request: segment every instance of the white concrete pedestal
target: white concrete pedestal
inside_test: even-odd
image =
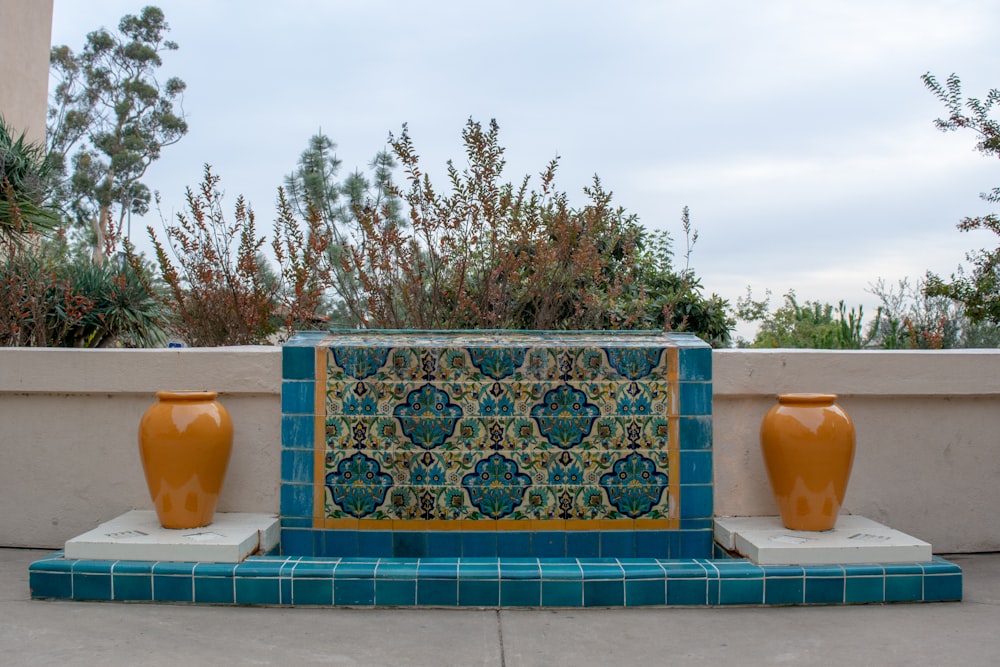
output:
[[[274,515],[249,513],[217,513],[209,526],[183,530],[166,529],[161,526],[154,511],[133,510],[65,543],[64,557],[69,559],[212,562],[240,562],[253,553],[267,553],[277,545],[280,538],[279,521]]]
[[[786,530],[778,517],[715,517],[715,541],[729,551],[734,551],[760,565],[806,565],[923,562],[932,560],[931,544],[861,516],[853,515],[840,515],[834,530],[819,532]]]

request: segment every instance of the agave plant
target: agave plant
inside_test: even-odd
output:
[[[52,171],[43,146],[39,144],[28,141],[23,133],[15,138],[13,130],[0,115],[0,242],[5,241],[17,242],[32,232],[47,233],[57,228],[61,221],[58,211],[46,204],[50,187]]]

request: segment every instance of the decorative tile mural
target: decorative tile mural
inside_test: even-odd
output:
[[[710,417],[710,348],[695,337],[654,332],[527,332],[499,331],[431,332],[349,331],[299,335],[285,347],[284,419],[295,420],[310,399],[313,422],[311,486],[293,469],[307,467],[286,425],[285,452],[292,460],[283,473],[282,517],[310,517],[312,529],[419,531],[576,531],[710,529],[708,525],[681,526],[684,519],[711,519],[710,432],[704,425]],[[701,464],[697,485],[684,493],[682,469]],[[681,431],[696,434],[688,447],[681,442]],[[696,514],[680,511],[687,495]]]

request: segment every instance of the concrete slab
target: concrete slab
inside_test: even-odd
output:
[[[716,517],[715,522],[715,540],[727,550],[734,551],[760,565],[805,565],[926,562],[932,559],[931,544],[858,515],[841,515],[833,530],[820,532],[788,530],[784,528],[779,517]]]
[[[209,526],[184,530],[166,529],[161,526],[154,511],[133,510],[68,541],[65,545],[65,557],[70,559],[170,561],[205,562],[239,562],[256,552],[267,553],[277,545],[280,538],[279,520],[273,515],[252,513],[217,513]]]

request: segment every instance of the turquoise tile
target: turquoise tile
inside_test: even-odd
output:
[[[570,561],[553,562],[545,560],[540,562],[541,579],[546,579],[579,580],[583,578],[583,573],[582,568],[579,563],[574,560]]]
[[[712,448],[713,423],[711,415],[703,416],[682,416],[678,418],[678,434],[680,451],[691,450],[707,450]]]
[[[282,568],[289,561],[286,559],[272,559],[252,558],[244,561],[236,565],[234,573],[236,577],[278,577],[281,573]]]
[[[292,416],[284,415],[281,422],[282,432],[282,446],[286,449],[306,449],[312,452],[315,442],[315,418],[311,416],[302,416],[298,415]]]
[[[579,607],[584,605],[583,581],[579,580],[555,580],[543,579],[541,583],[541,606],[546,607]]]
[[[161,575],[153,574],[152,579],[152,600],[160,602],[168,601],[173,602],[191,602],[193,595],[193,576]]]
[[[235,586],[233,577],[214,577],[194,576],[194,602],[210,604],[233,604],[235,600]],[[118,592],[116,589],[116,597]]]
[[[659,560],[658,563],[664,570],[667,576],[670,580],[677,579],[698,578],[705,579],[707,575],[705,568],[696,562],[680,560]]]
[[[961,600],[963,596],[963,584],[962,575],[960,574],[934,574],[925,576],[923,585],[924,589],[923,599],[926,601],[944,601]]]
[[[454,606],[458,604],[458,578],[440,579],[429,579],[421,577],[417,579],[417,605],[428,606]]]
[[[416,604],[416,597],[417,583],[416,579],[377,579],[375,583],[375,604],[379,606],[411,606]]]
[[[704,606],[707,602],[707,581],[704,577],[687,579],[675,579],[671,577],[666,583],[667,604],[683,606],[695,605]]]
[[[380,559],[374,571],[374,576],[378,579],[416,579],[419,566],[419,559],[394,559]]]
[[[708,531],[713,530],[714,526],[714,520],[709,518],[699,518],[695,519],[681,518],[678,523],[678,527],[682,532],[695,530]]]
[[[486,531],[466,531],[461,533],[462,537],[462,557],[493,557],[497,556],[498,539],[496,532]]]
[[[312,483],[314,475],[314,454],[311,450],[285,449],[281,453],[281,481],[296,483]]]
[[[528,531],[505,531],[497,533],[496,555],[499,557],[527,557],[531,555],[531,549],[532,533]],[[567,543],[568,543],[573,533],[567,533]]]
[[[346,579],[336,578],[333,583],[333,604],[349,606],[353,605],[362,606],[369,606],[375,604],[375,582],[373,578],[356,579],[350,578]]]
[[[893,575],[887,574],[885,577],[885,602],[908,602],[919,601],[923,599],[923,580],[925,578],[921,575]]]
[[[893,575],[921,575],[925,572],[921,563],[889,563],[882,566],[886,576]]]
[[[540,579],[540,566],[537,559],[530,559],[507,558],[499,560],[500,574],[501,579]]]
[[[320,605],[327,606],[332,605],[333,597],[333,580],[327,577],[317,578],[296,577],[291,580],[291,603],[295,605]]]
[[[80,600],[112,600],[112,579],[111,574],[73,573],[73,598]]]
[[[539,607],[541,602],[541,582],[536,579],[505,579],[500,580],[500,605],[507,607]]]
[[[428,531],[426,534],[427,547],[425,555],[431,557],[459,557],[462,553],[462,537],[458,532],[452,531]]]
[[[288,517],[312,517],[313,491],[313,484],[303,484],[281,483],[280,502],[281,515]]]
[[[883,565],[875,564],[847,564],[842,566],[844,571],[845,576],[852,577],[875,576],[882,577],[885,573],[885,569]],[[919,574],[921,571],[918,569],[915,573]]]
[[[57,572],[68,573],[72,572],[73,567],[77,561],[73,560],[68,560],[61,557],[48,557],[33,562],[29,567],[30,571],[47,572]]]
[[[663,578],[631,579],[625,581],[625,606],[639,606],[662,605],[666,604],[666,582]]]
[[[232,577],[237,566],[237,563],[217,563],[205,562],[196,564],[193,570],[194,577]],[[117,575],[120,569],[116,566],[114,571]]]
[[[624,572],[622,566],[616,562],[612,563],[604,562],[580,561],[580,567],[583,574],[583,578],[589,580],[624,580]]]
[[[680,484],[680,519],[711,519],[713,515],[713,488],[712,484],[698,485],[690,485]]]
[[[885,594],[884,577],[880,576],[848,576],[845,581],[844,603],[879,603],[885,601]]]
[[[286,415],[297,414],[312,415],[316,414],[315,405],[315,381],[283,381],[281,393],[282,405],[282,413]]]
[[[358,532],[358,557],[391,557],[393,554],[393,532],[387,530],[383,531],[363,530]]]
[[[458,578],[458,559],[443,559],[439,560],[425,559],[421,559],[418,565],[417,574],[418,578],[445,579],[454,579]]]
[[[678,382],[677,387],[680,416],[712,415],[712,384],[708,382]]]
[[[839,604],[844,602],[844,577],[828,577],[812,576],[809,567],[805,578],[804,599],[805,604]]]
[[[281,550],[283,555],[288,556],[314,556],[315,535],[313,529],[281,528]]]
[[[765,569],[746,560],[738,559],[733,559],[729,561],[711,561],[710,565],[706,565],[706,569],[710,571],[714,568],[718,573],[719,577],[724,579],[743,578],[763,578],[765,575]]]
[[[32,569],[29,574],[29,585],[32,597],[43,598],[58,598],[62,599],[71,598],[73,594],[72,575],[68,572],[43,571],[36,569]]]
[[[605,581],[601,580],[583,581],[583,607],[621,607],[625,605],[625,580],[619,580]]]
[[[600,532],[600,556],[603,558],[632,558],[636,556],[635,545],[635,531],[628,530],[620,531],[615,530],[613,531],[604,531]]]
[[[764,578],[722,578],[718,581],[719,589],[719,604],[726,605],[759,605],[764,603]]]
[[[804,577],[800,576],[779,576],[773,577],[769,575],[765,578],[764,589],[764,603],[768,605],[804,604]]]
[[[683,451],[680,455],[680,476],[678,480],[680,484],[711,484],[713,480],[712,457],[712,451]]]
[[[155,575],[187,575],[189,578],[193,573],[196,563],[190,562],[177,562],[161,561],[154,564],[151,572]]]
[[[924,574],[961,574],[961,568],[956,564],[943,559],[938,556],[934,556],[933,561],[921,564]]]
[[[685,530],[679,532],[677,553],[673,556],[682,559],[687,558],[709,558],[712,552],[713,534],[711,530]]]
[[[235,581],[235,598],[237,604],[260,605],[275,605],[281,603],[279,578],[251,577],[244,577],[236,576]]]
[[[312,528],[314,522],[311,517],[282,517],[280,521],[280,528]]]
[[[561,531],[538,531],[532,534],[532,555],[539,558],[552,557],[561,557],[566,555],[566,533]]]
[[[332,557],[357,557],[359,554],[359,544],[358,535],[360,531],[350,530],[323,530],[324,544],[323,556]]]
[[[648,579],[657,578],[662,579],[666,576],[663,568],[657,561],[650,559],[627,559],[620,561],[626,579]]]
[[[659,530],[637,530],[635,533],[635,557],[640,558],[669,558],[671,554],[670,551],[670,532]]]
[[[343,559],[336,565],[333,576],[337,579],[350,579],[373,578],[377,570],[379,564],[378,560],[360,558],[358,559]]]
[[[429,556],[429,547],[433,533],[421,531],[392,531],[392,545],[391,556],[399,558],[417,558]],[[456,545],[460,549],[460,537],[453,533],[438,533],[453,538]],[[441,541],[435,538],[436,547]]]
[[[500,583],[498,579],[478,579],[472,580],[460,579],[458,583],[458,605],[473,607],[495,607],[499,605],[500,593]]]
[[[116,574],[113,575],[113,592],[115,600],[130,601],[148,601],[152,600],[152,577],[148,574]],[[229,584],[232,588],[231,579],[227,579]]]
[[[296,347],[286,344],[282,350],[282,379],[303,380],[315,379],[316,353],[316,348],[311,346],[305,347]]]
[[[678,379],[682,381],[708,381],[712,379],[712,350],[708,347],[701,348],[683,347],[678,350]]]
[[[114,561],[100,560],[78,560],[73,562],[72,570],[73,574],[94,574],[109,575],[113,569]]]

